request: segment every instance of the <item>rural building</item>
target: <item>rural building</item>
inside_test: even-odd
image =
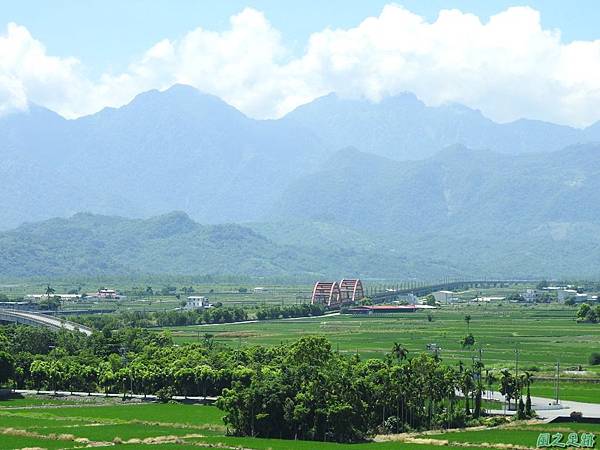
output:
[[[570,289],[561,289],[556,291],[557,293],[557,300],[560,302],[565,302],[567,298],[572,297],[576,297],[578,294],[576,290]]]
[[[121,297],[116,290],[112,289],[99,289],[97,292],[93,293],[88,293],[87,296],[92,298],[105,299],[120,299]]]
[[[435,299],[436,303],[444,304],[445,303],[446,304],[454,302],[458,300],[456,297],[454,292],[450,291],[446,291],[442,290],[442,291],[433,292],[432,296],[433,295]]]
[[[538,294],[536,290],[532,289],[527,289],[526,291],[520,294],[524,301],[529,302],[535,302],[538,297]]]
[[[406,294],[402,294],[397,296],[397,302],[405,302],[411,305],[414,305],[418,303],[418,297],[413,293],[410,293]]]
[[[501,296],[480,296],[482,297],[478,297],[473,301],[480,302],[485,302],[500,301],[505,300],[505,297]]]
[[[17,302],[0,302],[0,309],[21,310],[29,310],[33,308],[36,308],[37,306],[27,301],[19,301]]]
[[[191,310],[200,309],[204,309],[209,308],[212,306],[209,302],[208,298],[203,296],[188,296],[186,302],[185,309]]]
[[[111,289],[100,289],[97,294],[98,298],[116,299],[120,298],[118,294],[115,290]]]

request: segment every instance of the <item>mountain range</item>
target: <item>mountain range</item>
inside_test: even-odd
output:
[[[78,273],[238,273],[257,275],[351,273],[355,275],[394,278],[439,276],[597,276],[600,259],[600,206],[596,200],[600,194],[600,122],[582,130],[528,119],[499,125],[475,110],[458,104],[428,107],[411,94],[394,95],[378,103],[340,98],[332,94],[304,105],[279,120],[253,120],[219,99],[179,84],[165,91],[140,94],[128,105],[71,121],[33,104],[27,111],[0,117],[0,203],[3,207],[0,222],[0,234],[0,276],[63,275]]]

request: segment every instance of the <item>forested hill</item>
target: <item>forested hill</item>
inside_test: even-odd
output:
[[[273,275],[307,272],[311,266],[307,256],[296,250],[275,244],[264,237],[247,228],[235,225],[203,226],[192,221],[186,214],[177,212],[145,220],[129,219],[80,213],[68,219],[53,219],[43,222],[24,225],[15,230],[0,234],[0,274],[7,276],[77,276],[130,274],[228,274]]]
[[[436,262],[424,260],[417,264],[403,255],[373,247],[366,238],[361,243],[357,237],[350,242],[337,241],[324,250],[311,245],[290,245],[269,239],[248,227],[237,225],[200,225],[180,211],[144,220],[79,213],[68,219],[56,219],[23,225],[14,230],[0,233],[0,278],[37,277],[79,277],[105,275],[133,276],[150,274],[201,275],[295,276],[307,280],[313,280],[322,276],[337,278],[344,276],[426,277],[431,273],[448,273],[447,269],[439,267]]]

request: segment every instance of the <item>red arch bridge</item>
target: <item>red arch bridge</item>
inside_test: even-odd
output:
[[[314,304],[322,304],[330,307],[334,307],[354,302],[363,298],[364,294],[363,286],[360,279],[343,279],[340,281],[320,281],[316,283],[313,289],[311,303]]]

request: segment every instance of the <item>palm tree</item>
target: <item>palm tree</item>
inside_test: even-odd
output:
[[[527,395],[525,407],[525,414],[529,417],[531,417],[532,413],[532,409],[530,391],[530,386],[533,382],[533,374],[529,372],[525,371],[522,375],[522,381],[527,390]]]
[[[469,335],[470,327],[470,322],[472,319],[471,315],[470,314],[466,314],[464,318],[465,321],[467,325],[467,332]]]
[[[489,370],[486,370],[485,380],[488,387],[488,399],[492,399],[491,398],[493,391],[492,387],[493,385],[497,380],[497,379],[494,373],[488,369]]]
[[[464,399],[465,403],[465,414],[470,416],[469,396],[474,387],[473,373],[472,373],[471,369],[466,369],[462,374],[460,380],[460,388],[463,394]]]
[[[400,343],[394,342],[392,350],[392,354],[400,361],[402,361],[406,359],[409,351],[404,347]]]
[[[50,298],[51,295],[54,295],[55,291],[54,287],[53,289],[48,283],[45,293],[48,298]]]
[[[480,377],[475,383],[474,388],[475,395],[474,402],[474,409],[473,416],[476,418],[480,417],[481,413],[482,401],[482,395],[485,390],[485,387]]]
[[[515,389],[515,381],[512,375],[508,369],[501,370],[500,385],[500,391],[505,397],[508,403],[508,407],[510,411],[511,400],[514,396],[517,389]]]

